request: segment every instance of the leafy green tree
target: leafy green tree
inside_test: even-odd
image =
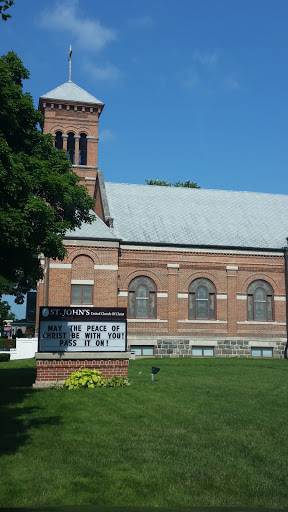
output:
[[[168,182],[164,180],[156,179],[148,179],[150,180],[145,179],[145,181],[147,185],[164,186],[171,186],[171,182]]]
[[[4,326],[4,321],[8,319],[9,315],[10,307],[7,301],[0,301],[0,333],[1,333]]]
[[[184,182],[177,181],[171,185],[171,182],[168,182],[164,180],[154,179],[148,179],[150,180],[145,179],[146,184],[149,185],[164,186],[168,186],[190,188],[195,188],[199,189],[200,187],[197,183],[189,180],[187,180]]]
[[[6,320],[10,320],[15,321],[16,319],[16,314],[10,311],[6,317]]]
[[[8,18],[11,18],[11,15],[6,13],[5,11],[6,11],[14,4],[14,0],[0,0],[0,14],[2,18],[2,20],[7,21]]]
[[[195,182],[189,180],[185,180],[187,181],[181,182],[179,181],[174,183],[173,186],[176,187],[193,188],[201,189],[200,188],[200,186]]]
[[[84,222],[91,223],[93,217],[90,213],[94,203],[84,186],[78,185],[78,178],[64,152],[56,150],[53,146],[53,136],[43,135],[38,129],[38,125],[42,118],[40,112],[34,109],[32,98],[29,93],[23,93],[22,81],[29,78],[29,73],[18,56],[13,51],[0,58],[0,237],[0,300],[3,293],[15,295],[15,303],[23,303],[25,293],[36,286],[37,281],[43,277],[39,257],[43,255],[55,259],[63,259],[66,253],[63,243],[65,232],[80,226]]]

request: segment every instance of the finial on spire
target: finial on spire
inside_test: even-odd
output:
[[[70,44],[69,55],[69,60],[68,58],[69,64],[69,81],[71,81],[71,64],[72,48]]]

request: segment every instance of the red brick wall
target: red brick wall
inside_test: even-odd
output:
[[[92,280],[94,277],[94,265],[93,261],[90,257],[90,256],[83,255],[79,255],[74,258],[72,265],[72,279],[84,279]]]
[[[73,372],[83,368],[91,369],[101,371],[104,378],[107,379],[113,376],[128,377],[129,359],[119,360],[100,360],[49,360],[38,360],[36,362],[37,371],[36,384],[43,382],[49,382],[64,381]]]
[[[157,292],[168,293],[168,298],[157,298],[157,319],[168,320],[168,324],[135,322],[128,323],[128,334],[149,335],[157,336],[166,334],[173,335],[214,336],[225,335],[230,336],[279,337],[286,337],[286,326],[277,324],[285,323],[285,294],[284,259],[283,255],[235,254],[211,252],[182,252],[181,249],[173,251],[145,250],[138,250],[126,249],[124,245],[121,249],[121,256],[119,260],[119,291],[127,292],[130,280],[139,275],[146,275],[153,279],[157,287]],[[227,299],[221,297],[217,301],[217,321],[226,323],[213,322],[199,323],[195,322],[179,323],[179,320],[188,320],[188,298],[179,298],[177,293],[188,294],[189,286],[192,281],[201,276],[209,279],[214,283],[218,295],[227,295]],[[257,279],[262,279],[271,284],[276,297],[280,296],[283,300],[274,302],[275,312],[275,321],[272,325],[264,322],[256,324],[238,324],[247,321],[247,300],[238,299],[237,295],[247,295],[247,289],[250,283]],[[118,306],[127,307],[128,297],[118,296]],[[167,268],[167,264],[178,264],[179,268]],[[175,310],[177,315],[177,331],[175,331]],[[238,267],[238,270],[226,269],[226,267]]]
[[[41,109],[44,116],[43,127],[42,126],[43,133],[49,133],[53,135],[59,130],[65,135],[72,131],[77,137],[82,133],[87,134],[87,166],[83,167],[78,165],[79,159],[79,139],[75,139],[75,161],[74,170],[79,176],[81,185],[85,185],[90,195],[94,198],[98,164],[98,132],[99,118],[101,111],[101,107],[94,105],[85,106],[74,103],[68,104],[66,102],[58,100],[44,102],[41,99]],[[63,141],[63,149],[67,152],[67,140],[64,136]]]
[[[233,336],[277,338],[286,336],[285,316],[285,294],[284,259],[282,255],[235,254],[181,252],[135,250],[127,249],[123,246],[119,254],[117,247],[71,247],[67,247],[68,255],[64,262],[72,265],[72,268],[51,268],[49,284],[49,305],[70,305],[71,295],[71,279],[94,279],[94,292],[93,305],[103,307],[127,307],[129,297],[119,295],[118,291],[127,293],[130,281],[137,276],[144,275],[154,280],[158,293],[166,293],[169,297],[157,297],[157,321],[142,322],[138,321],[128,322],[128,335],[173,336]],[[178,294],[188,294],[189,284],[198,277],[206,277],[214,283],[218,295],[223,297],[217,299],[217,322],[209,321],[202,323],[188,321],[188,297],[180,298]],[[263,279],[270,283],[276,297],[283,300],[274,300],[275,323],[247,323],[247,299],[242,300],[236,297],[247,295],[248,284],[257,279]],[[38,286],[39,305],[45,305],[45,282]],[[101,265],[114,265],[118,270],[101,270]],[[173,267],[167,268],[167,264],[179,265],[179,268]],[[230,266],[238,267],[238,270],[225,269]]]

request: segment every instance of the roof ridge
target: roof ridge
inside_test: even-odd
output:
[[[247,194],[273,196],[278,196],[287,197],[288,194],[279,193],[265,192],[256,191],[242,190],[220,189],[214,189],[199,187],[201,188],[187,187],[181,187],[165,186],[157,185],[137,184],[131,183],[113,182],[105,181],[105,185],[120,185],[131,186],[153,188],[157,190],[167,188],[171,190],[178,189],[185,190],[187,191],[196,190],[200,192],[209,192],[224,193]]]

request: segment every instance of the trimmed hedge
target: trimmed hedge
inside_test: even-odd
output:
[[[0,353],[0,362],[5,362],[10,360],[10,353]]]

